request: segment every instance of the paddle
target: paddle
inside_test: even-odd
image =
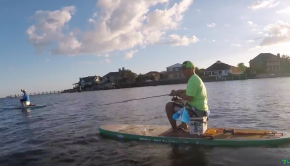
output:
[[[161,95],[148,97],[136,99],[132,99],[118,102],[111,103],[99,105],[99,106],[108,105],[114,104],[127,102],[137,100],[141,100],[151,98],[160,97],[165,96],[169,96],[169,94],[164,94],[166,95]]]
[[[228,133],[236,135],[283,135],[281,136],[285,135],[282,133],[270,132],[272,131],[266,132],[237,132],[233,129],[224,129],[223,131],[224,135],[226,133]]]

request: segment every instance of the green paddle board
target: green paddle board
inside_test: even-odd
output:
[[[282,133],[279,133],[268,130],[250,129],[242,129],[224,128],[211,128],[211,130],[215,130],[217,133],[209,135],[206,131],[204,135],[190,134],[189,131],[180,130],[173,132],[170,126],[144,125],[137,125],[124,124],[120,125],[104,125],[99,128],[100,135],[108,137],[121,139],[128,140],[151,141],[161,143],[191,144],[207,145],[216,146],[249,146],[278,145],[286,143],[290,143],[290,137]]]

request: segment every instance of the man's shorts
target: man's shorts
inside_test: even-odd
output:
[[[24,99],[20,99],[20,103],[21,102],[26,106],[30,105],[30,101],[25,101]]]
[[[207,116],[207,112],[206,111],[202,111],[197,109],[194,107],[190,106],[187,104],[185,108],[186,108],[190,117],[202,117]],[[182,109],[183,108],[185,107],[177,103],[173,102],[174,108],[174,112],[176,112]]]

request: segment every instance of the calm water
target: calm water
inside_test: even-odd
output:
[[[73,166],[116,165],[142,165],[147,166],[172,165],[196,165],[200,166],[207,165],[228,165],[251,166],[268,165],[273,166],[282,165],[282,159],[290,159],[290,146],[268,148],[264,147],[246,148],[230,148],[182,145],[159,144],[143,142],[123,142],[102,138],[98,133],[98,127],[104,124],[121,123],[169,125],[164,111],[165,103],[171,99],[170,97],[155,98],[105,106],[97,106],[102,104],[169,93],[173,89],[185,88],[185,85],[176,85],[138,88],[102,91],[36,96],[30,96],[34,104],[47,104],[47,108],[36,109],[29,112],[18,110],[0,110],[0,166],[27,165],[52,166],[67,165]],[[249,127],[253,128],[281,130],[286,133],[290,132],[290,78],[278,78],[276,79],[267,79],[240,81],[206,83],[211,111],[209,127]],[[0,103],[0,107],[4,107],[10,104],[18,104],[18,99],[2,99]]]

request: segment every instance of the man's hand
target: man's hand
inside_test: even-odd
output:
[[[177,93],[180,93],[178,94],[182,93],[186,93],[186,90],[177,90]]]
[[[177,91],[174,90],[173,89],[169,95],[170,96],[176,96],[177,95]]]

